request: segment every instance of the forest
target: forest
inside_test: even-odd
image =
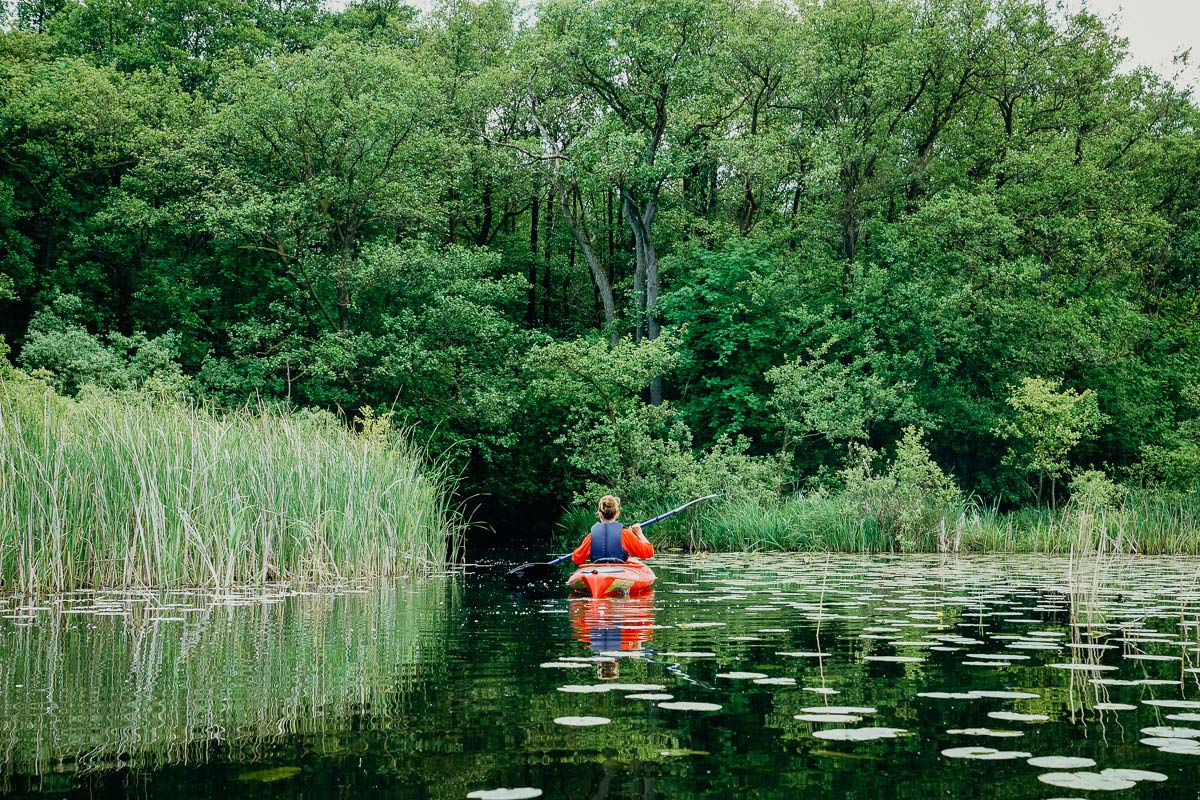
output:
[[[1037,0],[492,0],[450,0],[425,13],[395,0],[366,0],[334,10],[312,0],[17,0],[0,18],[0,333],[11,367],[69,397],[141,395],[213,409],[324,409],[352,428],[385,420],[414,439],[433,468],[454,476],[463,513],[512,541],[533,536],[611,491],[637,514],[714,491],[756,531],[809,529],[818,503],[870,524],[896,548],[944,545],[972,516],[1020,520],[1071,508],[1099,515],[1136,505],[1195,533],[1200,500],[1200,107],[1170,76],[1131,66],[1111,21]]]

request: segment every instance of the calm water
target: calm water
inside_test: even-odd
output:
[[[1175,797],[1196,799],[1200,790],[1200,560],[1130,559],[1083,564],[1062,560],[735,556],[655,558],[659,581],[653,597],[601,601],[511,596],[500,581],[505,564],[484,564],[418,585],[354,586],[338,593],[82,593],[39,603],[7,600],[0,624],[0,791],[13,797],[316,797],[459,798],[504,787],[540,789],[547,798],[1003,797]],[[1031,766],[1029,757],[1091,758],[1095,766]],[[1089,773],[1114,790],[1085,789]]]

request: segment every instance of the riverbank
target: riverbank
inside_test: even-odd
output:
[[[26,593],[123,586],[224,586],[282,580],[301,582],[353,577],[425,574],[459,558],[463,533],[450,505],[450,480],[424,463],[416,447],[385,420],[368,417],[361,433],[350,432],[331,415],[313,412],[292,413],[264,408],[221,413],[181,398],[88,393],[75,400],[62,397],[40,382],[17,373],[0,380],[0,577],[4,590]]]
[[[1197,494],[1142,491],[1127,493],[1120,501],[1107,504],[1069,503],[1057,510],[1028,508],[1007,512],[971,505],[945,509],[945,514],[926,507],[920,515],[887,515],[845,496],[796,497],[773,503],[756,501],[718,503],[654,527],[648,534],[657,547],[716,552],[747,551],[821,551],[855,553],[905,552],[1056,553],[1200,554],[1200,498]],[[594,515],[580,510],[567,515],[560,524],[559,545],[573,548],[594,521]]]

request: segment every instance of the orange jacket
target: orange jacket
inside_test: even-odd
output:
[[[629,555],[643,559],[654,557],[654,546],[642,535],[636,535],[628,528],[622,528],[621,539],[622,546]],[[572,552],[572,561],[579,566],[590,560],[591,534],[587,533],[579,547]]]

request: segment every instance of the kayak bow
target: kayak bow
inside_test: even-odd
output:
[[[657,578],[649,566],[631,556],[626,563],[589,563],[583,565],[568,578],[567,583],[572,590],[596,598],[619,596],[633,596],[649,591]]]

